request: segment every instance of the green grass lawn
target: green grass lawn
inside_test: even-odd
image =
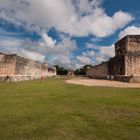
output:
[[[70,84],[66,84],[63,79],[50,79],[41,82],[39,81],[29,81],[17,83],[0,83],[0,140],[140,140],[140,89],[126,89],[116,88],[94,87],[89,87],[77,85]]]

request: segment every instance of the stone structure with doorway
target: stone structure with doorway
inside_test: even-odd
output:
[[[134,82],[140,82],[140,35],[128,35],[126,36],[117,42],[115,44],[115,57],[111,58],[110,59],[110,60],[101,64],[94,66],[91,68],[87,70],[87,76],[92,77],[97,77],[99,73],[100,74],[100,78],[108,78],[109,76],[113,76],[113,79],[116,80]],[[106,63],[106,67],[105,68],[104,63]],[[108,72],[107,70],[108,68]],[[96,73],[95,71],[96,69]]]

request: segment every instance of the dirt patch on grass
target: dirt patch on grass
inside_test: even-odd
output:
[[[131,83],[121,82],[115,81],[103,80],[89,79],[72,79],[70,80],[66,80],[66,83],[70,83],[75,84],[87,86],[97,86],[110,87],[114,87],[129,88],[140,88],[140,83]]]

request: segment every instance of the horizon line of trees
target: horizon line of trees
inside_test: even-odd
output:
[[[84,65],[84,66],[78,69],[74,70],[73,70],[75,75],[86,75],[86,72],[87,68],[92,67],[92,65]],[[56,68],[57,74],[58,75],[67,75],[69,69],[67,69],[61,66],[57,65],[53,66]]]

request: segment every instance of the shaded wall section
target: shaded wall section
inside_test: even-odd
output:
[[[111,58],[108,62],[108,75],[125,75],[125,56],[124,55],[120,55],[118,56],[117,56],[113,58]]]

